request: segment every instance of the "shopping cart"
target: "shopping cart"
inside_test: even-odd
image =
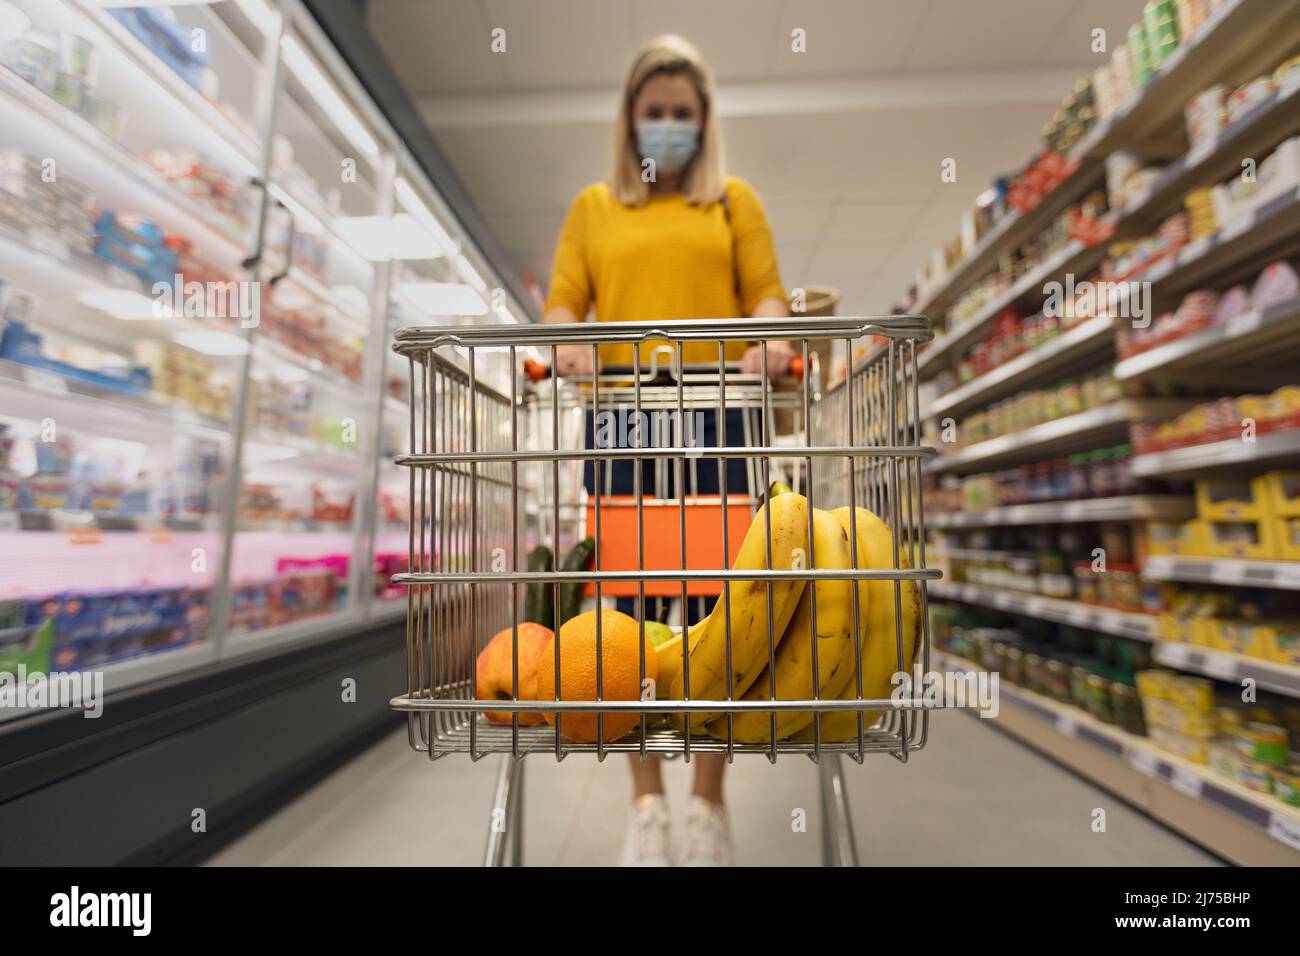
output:
[[[523,757],[531,753],[672,755],[762,753],[774,762],[783,754],[805,754],[818,765],[822,792],[824,857],[827,863],[856,862],[839,757],[888,752],[903,761],[927,742],[929,703],[918,694],[895,693],[891,699],[864,699],[861,694],[841,699],[768,700],[692,699],[688,672],[683,700],[521,700],[518,690],[518,627],[524,587],[551,587],[557,609],[561,585],[584,584],[596,599],[636,594],[638,623],[643,623],[645,595],[725,593],[727,581],[765,582],[771,621],[772,587],[779,581],[891,580],[897,609],[902,581],[916,581],[921,603],[914,672],[929,671],[925,582],[940,576],[925,566],[920,463],[935,450],[921,446],[916,347],[931,337],[928,320],[916,316],[799,318],[559,325],[423,327],[398,330],[394,347],[410,367],[410,452],[395,459],[410,470],[410,566],[392,580],[408,587],[408,691],[391,705],[407,713],[410,744],[433,759],[452,753],[503,754],[486,861],[521,860]],[[738,503],[747,520],[772,474],[774,459],[798,460],[796,479],[812,507],[859,506],[874,510],[892,529],[893,568],[852,569],[731,570],[734,545],[748,526],[733,527]],[[794,341],[808,358],[810,340],[843,340],[848,356],[865,335],[879,338],[870,361],[824,392],[811,374],[796,393],[803,444],[778,446],[770,435],[774,396],[767,383],[767,342]],[[857,735],[848,741],[823,741],[815,719],[812,741],[773,739],[761,744],[737,742],[731,730],[733,716],[750,710],[770,714],[774,731],[777,711],[857,712]],[[519,372],[525,354],[539,350],[555,369],[559,346],[590,347],[595,368],[600,345],[632,345],[634,365],[624,374],[601,373],[562,383],[556,376],[530,386]],[[649,444],[645,429],[634,430],[630,443],[574,441],[582,414],[627,405],[635,416],[654,409],[674,414],[679,425],[670,444]],[[513,699],[478,699],[475,690],[475,658],[489,639],[506,629],[513,635]],[[559,556],[567,543],[586,535],[596,539],[595,566],[589,570],[524,571],[529,528]],[[719,429],[737,406],[746,412],[744,445],[692,443],[684,424],[697,409],[716,410]],[[598,492],[609,468],[632,461],[637,491],[617,504],[602,493],[577,502],[575,471],[590,464]],[[726,342],[760,343],[760,375],[742,376],[724,360]],[[564,714],[596,712],[600,728],[595,743],[576,742],[563,736]],[[667,528],[675,524],[676,562],[647,562],[648,528]],[[661,715],[726,714],[723,740],[691,730],[688,719],[666,727]],[[673,499],[647,499],[641,492],[642,461],[672,477]],[[715,467],[721,492],[710,501],[692,500],[690,474]],[[603,715],[631,712],[639,725],[623,738],[604,741]],[[716,367],[688,367],[681,357],[692,342],[716,348]],[[493,387],[480,374],[490,358],[505,359],[508,385]],[[747,462],[746,488],[731,492],[726,463],[737,458]],[[518,714],[555,713],[557,725],[520,726]],[[905,671],[901,615],[895,612],[897,671]],[[710,509],[721,535],[700,530],[697,509]],[[512,714],[510,725],[484,720],[487,711]],[[552,642],[556,677],[561,671],[558,642]],[[853,587],[854,621],[859,619],[857,588]]]

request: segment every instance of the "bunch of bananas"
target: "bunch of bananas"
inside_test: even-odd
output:
[[[772,619],[775,649],[770,668],[767,583],[755,581],[729,581],[731,630],[731,695],[742,700],[859,699],[855,661],[861,654],[861,699],[888,698],[899,665],[894,581],[858,581],[856,630],[852,580],[820,579],[815,585],[785,580],[772,584]],[[894,550],[891,530],[869,509],[842,507],[830,512],[812,509],[812,549],[809,553],[807,499],[776,485],[766,504],[755,515],[733,566],[736,571],[768,568],[767,528],[771,525],[771,568],[800,571],[811,563],[819,570],[845,570],[856,566],[860,569],[894,569]],[[690,628],[685,637],[692,699],[725,699],[728,695],[727,601],[724,593],[706,618]],[[667,699],[684,699],[682,640],[680,636],[657,647],[660,697]],[[909,670],[915,653],[919,619],[919,594],[915,582],[903,581],[898,590],[904,665]],[[733,715],[732,732],[737,743],[763,743],[772,740],[771,712],[750,711]],[[777,711],[776,739],[813,740],[814,712]],[[819,715],[822,741],[847,741],[857,736],[856,711],[839,711]],[[725,741],[728,731],[727,715],[693,712],[690,726]],[[899,568],[911,567],[904,553],[898,553]],[[815,678],[812,665],[813,640],[818,654]],[[877,715],[864,711],[864,720],[869,726]]]

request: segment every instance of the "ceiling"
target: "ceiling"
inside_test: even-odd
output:
[[[885,313],[900,299],[930,250],[956,234],[961,213],[994,176],[1020,166],[1038,150],[1041,129],[1072,83],[1105,58],[1091,51],[1093,29],[1104,28],[1112,45],[1140,15],[1143,0],[367,0],[369,27],[516,267],[548,283],[553,246],[568,205],[581,188],[608,175],[611,128],[623,76],[639,44],[660,32],[678,31],[698,44],[715,73],[729,171],[751,181],[769,211],[786,287],[829,284],[844,291],[839,314]],[[956,160],[957,182],[941,182],[941,163]],[[794,29],[804,30],[806,53],[791,52]],[[492,33],[504,29],[505,52],[491,51]]]

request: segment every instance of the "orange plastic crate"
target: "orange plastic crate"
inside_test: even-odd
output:
[[[714,570],[732,565],[750,524],[751,506],[748,497],[728,496],[728,553],[724,562],[722,553],[723,531],[723,508],[720,496],[687,501],[685,507],[686,541],[685,570]],[[633,571],[638,569],[636,503],[635,496],[607,496],[600,498],[599,568],[603,571]],[[679,504],[676,499],[644,498],[643,503],[643,534],[646,571],[676,571],[682,569]],[[645,595],[657,597],[681,597],[681,581],[651,581],[645,583]],[[634,597],[638,594],[638,583],[634,581],[601,582],[601,596]],[[718,596],[723,582],[717,580],[700,580],[687,582],[687,596]],[[595,499],[589,499],[586,512],[586,534],[595,536]],[[589,584],[586,591],[589,596],[595,594],[595,584]]]

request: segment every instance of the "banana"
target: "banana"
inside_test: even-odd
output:
[[[770,673],[775,673],[776,700],[809,699],[813,697],[812,646],[812,612],[815,594],[817,637],[817,685],[822,697],[836,698],[854,671],[854,648],[852,580],[819,580],[815,587],[806,586],[778,647],[773,669],[766,666],[742,697],[747,701],[772,699]],[[849,532],[840,521],[828,511],[813,509],[813,561],[817,569],[834,570],[852,567]],[[771,714],[753,711],[735,715],[733,723],[734,740],[744,743],[757,743],[771,741]],[[787,711],[776,714],[776,732],[778,740],[811,723],[814,713]],[[727,721],[725,713],[706,726],[707,733],[721,740],[727,740]],[[860,622],[866,621],[866,582],[861,582]]]
[[[703,627],[688,636],[688,653],[692,700],[721,700],[727,697],[727,618],[725,597],[730,594],[731,665],[732,691],[737,698],[747,690],[767,663],[768,651],[767,582],[740,580],[727,582],[728,592],[719,596]],[[801,494],[783,493],[774,496],[756,512],[732,567],[737,570],[759,570],[767,567],[767,514],[771,523],[771,568],[779,571],[807,565],[807,501]],[[775,636],[783,633],[805,588],[803,581],[771,582]],[[671,699],[684,699],[684,672],[675,675],[670,692]],[[691,729],[700,729],[718,714],[714,713],[692,713],[690,720]]]
[[[673,682],[682,669],[682,648],[683,636],[679,634],[657,646],[655,650],[657,664],[656,699],[671,699],[670,695]],[[708,618],[707,617],[688,628],[688,644],[705,626]]]
[[[869,593],[861,654],[862,671],[862,695],[864,699],[883,699],[889,696],[894,686],[890,678],[899,668],[895,627],[894,581],[885,580],[866,582]],[[869,510],[859,507],[856,516],[860,553],[859,566],[882,570],[893,568],[893,538],[889,527]],[[902,614],[903,667],[910,672],[914,660],[919,630],[920,605],[918,587],[914,581],[898,581]],[[857,712],[841,711],[821,714],[819,720],[821,739],[827,742],[840,742],[857,739]],[[850,676],[837,698],[844,700],[858,697],[851,653],[848,668]],[[810,723],[791,737],[796,741],[809,742],[813,741],[813,729]],[[833,512],[845,527],[849,528],[849,507],[842,507]],[[899,565],[903,570],[911,568],[906,554],[900,549]],[[863,711],[865,723],[869,726],[877,716],[875,712]]]

